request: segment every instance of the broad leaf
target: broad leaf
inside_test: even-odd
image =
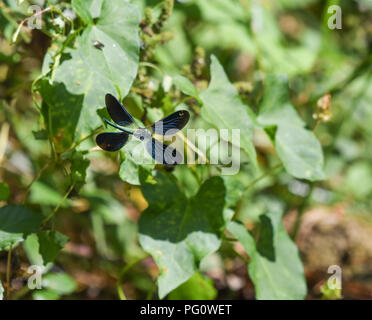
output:
[[[208,278],[204,276],[197,271],[191,278],[169,294],[169,300],[211,300],[215,299],[217,295],[217,291],[213,284],[213,280]]]
[[[42,219],[41,215],[35,213],[24,206],[5,206],[0,209],[0,251],[3,250],[11,245],[15,244],[24,240],[27,235],[37,231],[41,224]]]
[[[135,185],[140,185],[138,174],[139,170],[139,166],[129,157],[126,157],[124,161],[121,163],[119,173],[120,178],[124,181],[130,184]]]
[[[73,9],[80,17],[85,23],[92,23],[94,18],[98,17],[101,10],[103,0],[73,0],[72,3],[72,7]]]
[[[60,294],[54,290],[50,289],[42,289],[38,290],[35,290],[32,294],[33,299],[36,300],[57,300],[60,298]]]
[[[56,231],[50,230],[42,231],[35,234],[29,235],[24,243],[25,250],[28,256],[31,263],[34,264],[44,266],[49,263],[54,261],[57,255],[61,249],[65,246],[68,241],[68,237]]]
[[[177,75],[172,77],[174,84],[185,94],[193,97],[199,100],[199,94],[196,88],[192,82],[187,78],[183,76],[179,75]]]
[[[53,136],[59,136],[63,139],[77,141],[89,134],[93,130],[100,126],[101,122],[95,111],[103,106],[106,92],[123,98],[129,91],[137,72],[139,56],[139,41],[138,28],[140,20],[140,13],[137,6],[128,2],[120,0],[105,0],[102,4],[100,15],[95,24],[89,23],[77,40],[77,49],[67,49],[65,54],[71,57],[62,61],[59,67],[55,70],[54,83],[64,83],[64,93],[62,98],[52,100],[54,95],[63,89],[50,88],[49,92],[41,91],[42,97],[50,95],[51,102],[47,102],[52,120],[66,124],[57,126],[53,123]],[[92,16],[97,6],[90,7],[78,0],[75,4],[75,10],[84,17],[83,19],[89,21],[88,11]],[[105,46],[99,49],[92,44],[97,40]],[[54,84],[53,87],[63,86],[60,84]],[[64,138],[64,134],[70,136]]]
[[[159,290],[159,297],[164,298],[167,294],[190,278],[195,272],[199,263],[204,257],[218,249],[221,243],[220,233],[224,224],[223,215],[225,189],[222,179],[218,177],[211,178],[204,183],[194,197],[187,199],[180,189],[173,176],[158,172],[154,181],[152,177],[141,177],[142,191],[149,204],[148,208],[143,212],[139,223],[140,243],[143,248],[153,256],[160,270],[160,274],[158,278]]]
[[[43,276],[42,283],[43,288],[51,289],[61,295],[65,295],[73,293],[76,289],[77,285],[74,279],[65,273],[48,273],[47,275]]]
[[[323,171],[323,155],[321,146],[314,133],[301,127],[289,126],[279,126],[279,127],[276,133],[275,141],[276,149],[280,158],[283,162],[286,171],[297,178],[301,178],[313,181],[325,179],[325,175]]]
[[[306,295],[306,282],[305,280],[303,266],[296,246],[288,236],[281,222],[282,215],[275,213],[261,215],[260,234],[257,245],[252,236],[243,225],[237,222],[232,222],[228,225],[228,229],[239,241],[243,246],[245,250],[250,257],[250,261],[248,265],[248,272],[255,286],[256,299],[276,300],[285,299],[304,299]]]
[[[290,101],[288,90],[288,85],[286,77],[280,76],[267,75],[265,81],[265,93],[260,106],[259,116],[257,118],[258,122],[266,128],[266,132],[274,142],[278,155],[282,161],[287,172],[297,178],[307,179],[312,181],[325,179],[323,168],[324,162],[322,149],[320,144],[313,132],[304,128],[305,124],[299,116]],[[278,129],[272,130],[274,125]]]
[[[56,206],[60,204],[61,207],[67,207],[68,205],[68,200],[63,201],[63,195],[61,195],[58,191],[44,183],[40,181],[35,181],[32,185],[30,191],[30,197],[29,199],[30,203],[52,206]]]
[[[141,141],[137,139],[131,139],[121,151],[122,156],[125,157],[120,166],[119,175],[122,180],[130,184],[135,185],[140,185],[139,174],[142,169],[147,169],[145,170],[150,171],[155,167],[155,162],[149,154],[145,149],[145,144]]]
[[[304,126],[305,124],[301,118],[299,117],[290,100],[288,88],[288,80],[286,76],[282,75],[278,76],[270,75],[266,75],[265,80],[265,89],[263,99],[260,105],[259,115],[257,118],[258,122],[263,125],[285,125],[287,124],[295,126]]]
[[[43,99],[42,111],[43,115],[46,120],[48,133],[54,143],[57,152],[62,152],[71,146],[73,142],[79,140],[80,136],[76,136],[76,129],[79,125],[84,98],[83,94],[75,95],[68,91],[63,83],[51,84],[46,78],[38,82],[38,90]]]
[[[203,106],[201,110],[201,115],[206,121],[220,129],[240,129],[240,147],[247,152],[254,167],[257,167],[257,161],[256,152],[253,143],[253,126],[252,111],[249,110],[249,107],[243,104],[240,98],[237,90],[230,82],[225,72],[216,57],[212,56],[211,58],[212,62],[210,67],[211,71],[211,81],[207,90],[201,93],[200,97],[203,102]]]

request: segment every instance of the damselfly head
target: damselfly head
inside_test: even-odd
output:
[[[133,134],[136,138],[142,141],[146,140],[146,141],[151,139],[152,137],[151,133],[146,129],[144,128],[138,128]]]

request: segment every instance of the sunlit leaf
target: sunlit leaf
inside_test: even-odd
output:
[[[43,289],[39,290],[35,290],[32,294],[33,299],[36,300],[56,300],[60,298],[60,294],[54,290],[50,289]]]
[[[313,132],[302,128],[288,125],[289,126],[279,126],[276,135],[275,141],[276,149],[280,158],[283,162],[286,171],[297,178],[301,178],[313,181],[326,179],[323,170],[324,161],[322,149],[320,144]]]
[[[298,115],[291,103],[288,92],[288,86],[286,77],[280,76],[267,75],[265,81],[265,91],[263,99],[260,106],[259,115],[257,118],[258,122],[266,128],[270,137],[274,142],[278,155],[282,161],[287,172],[296,177],[313,181],[325,179],[325,175],[323,171],[324,162],[322,149],[320,144],[313,132],[304,128],[305,124]],[[272,130],[275,125],[276,130]]]
[[[253,143],[253,120],[251,117],[253,113],[248,110],[249,107],[243,104],[240,98],[237,90],[230,82],[225,72],[216,57],[212,56],[211,58],[212,62],[210,67],[211,71],[211,81],[207,90],[201,93],[200,97],[203,102],[203,106],[201,110],[202,117],[211,124],[220,129],[240,129],[240,140],[241,148],[247,152],[254,167],[257,167],[257,163],[256,152]]]
[[[190,279],[181,285],[169,294],[169,300],[211,300],[215,299],[217,295],[217,291],[213,284],[213,280],[209,279],[198,272],[196,272]]]
[[[137,73],[139,54],[139,42],[138,27],[140,20],[140,14],[137,6],[128,2],[117,0],[103,1],[101,11],[97,20],[94,24],[89,23],[77,41],[77,49],[66,49],[66,56],[70,55],[70,59],[64,59],[55,71],[54,78],[54,85],[41,93],[45,101],[50,96],[48,104],[52,123],[53,135],[65,140],[64,147],[73,141],[77,141],[83,138],[101,125],[101,119],[97,117],[96,110],[103,107],[106,92],[123,98],[128,92]],[[92,16],[96,7],[95,0],[93,8],[79,1],[74,3],[85,8],[77,11],[85,18],[90,19],[87,13],[88,11]],[[99,49],[94,46],[95,40],[100,42],[105,46]],[[63,97],[55,97],[59,92],[63,92]],[[53,122],[62,123],[58,126]],[[49,118],[44,114],[45,120]]]
[[[185,77],[180,75],[177,75],[172,78],[175,85],[180,88],[180,90],[185,94],[194,97],[198,99],[199,95],[197,90],[193,84],[189,79]]]
[[[56,206],[60,204],[61,207],[66,207],[68,206],[68,202],[67,200],[63,201],[63,197],[58,191],[42,182],[38,181],[35,181],[32,185],[30,189],[30,196],[29,201],[32,203],[52,206]]]
[[[94,18],[98,17],[102,6],[103,0],[72,0],[72,7],[76,14],[79,15],[82,20],[86,23],[93,23],[93,18]]]
[[[27,254],[32,264],[36,265],[45,266],[49,263],[54,261],[57,255],[61,249],[65,246],[68,241],[68,237],[62,234],[57,231],[49,230],[41,231],[37,233],[29,235],[23,245],[24,245]]]
[[[42,280],[42,284],[43,288],[51,289],[61,295],[65,295],[70,294],[74,292],[77,286],[76,281],[71,277],[65,273],[48,273],[47,275],[43,276]]]
[[[299,126],[303,127],[305,124],[303,120],[299,117],[290,100],[288,86],[288,80],[286,76],[275,76],[270,74],[265,76],[265,87],[264,96],[260,106],[259,115],[257,118],[258,122],[264,125],[286,125]]]
[[[239,241],[243,246],[250,258],[248,265],[248,272],[255,286],[255,294],[257,299],[269,300],[284,299],[304,299],[306,295],[306,284],[303,267],[296,245],[292,241],[288,236],[281,222],[282,215],[277,213],[271,213],[260,216],[260,235],[257,245],[253,237],[242,224],[234,221],[228,225],[228,229]]]

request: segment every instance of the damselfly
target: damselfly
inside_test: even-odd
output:
[[[183,162],[183,157],[176,149],[161,142],[153,137],[153,134],[163,135],[173,135],[183,128],[187,123],[190,116],[188,111],[184,110],[176,111],[163,119],[156,122],[149,127],[141,128],[135,124],[134,119],[119,101],[115,97],[110,94],[106,94],[105,100],[107,109],[110,116],[114,123],[104,118],[103,120],[108,124],[113,127],[120,130],[122,132],[107,132],[99,134],[96,138],[97,145],[104,150],[114,152],[122,148],[128,142],[129,134],[144,142],[146,150],[157,163],[168,165],[176,165]]]

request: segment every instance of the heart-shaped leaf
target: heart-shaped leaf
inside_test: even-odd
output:
[[[252,236],[241,223],[235,222],[230,222],[228,229],[239,241],[243,246],[245,250],[250,257],[250,261],[248,265],[248,272],[255,286],[255,290],[256,298],[270,300],[279,299],[303,299],[306,295],[306,282],[305,280],[303,266],[299,256],[297,247],[288,236],[281,222],[282,214],[270,213],[261,216],[260,235],[257,245]]]
[[[137,72],[139,57],[139,33],[140,11],[137,5],[121,0],[104,0],[97,21],[92,20],[99,5],[94,1],[90,1],[84,4],[80,1],[75,1],[75,9],[82,18],[88,24],[81,35],[77,37],[77,47],[73,49],[66,49],[63,58],[54,73],[53,83],[48,86],[41,87],[40,92],[45,102],[49,107],[48,113],[44,113],[44,118],[49,122],[48,127],[53,129],[53,136],[62,139],[62,150],[68,148],[72,141],[79,141],[101,125],[101,121],[95,112],[105,104],[105,95],[109,93],[123,98],[129,91]],[[98,48],[93,44],[98,40],[104,47]]]
[[[160,270],[160,274],[158,278],[159,290],[159,297],[162,298],[190,278],[195,272],[199,263],[204,257],[218,249],[221,243],[220,236],[221,229],[224,225],[223,212],[225,193],[225,189],[222,178],[216,177],[211,178],[202,185],[196,195],[189,199],[183,194],[172,175],[159,172],[154,179],[150,176],[141,178],[142,191],[149,204],[148,208],[143,212],[139,223],[140,243],[143,248],[153,256]]]

